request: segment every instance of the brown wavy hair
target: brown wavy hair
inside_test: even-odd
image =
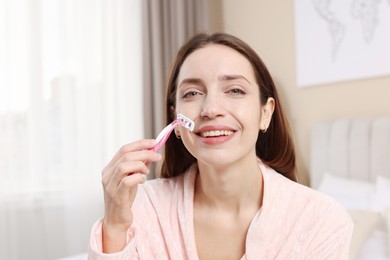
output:
[[[211,34],[200,33],[189,39],[181,48],[178,52],[176,57],[168,79],[166,102],[166,123],[168,124],[174,120],[176,102],[177,80],[181,67],[186,58],[196,50],[212,44],[224,45],[235,50],[244,56],[251,64],[255,74],[255,78],[260,90],[260,101],[261,105],[265,105],[270,96],[275,100],[275,109],[268,129],[265,133],[259,132],[256,147],[256,154],[263,162],[284,176],[294,181],[297,181],[296,170],[296,159],[294,145],[292,140],[290,127],[282,108],[277,90],[273,80],[269,72],[264,63],[255,51],[246,43],[234,36],[226,33],[217,33]],[[175,135],[171,135],[168,139],[165,146],[164,159],[161,170],[161,177],[167,178],[177,176],[184,173],[197,160],[187,150],[181,140],[177,139]]]

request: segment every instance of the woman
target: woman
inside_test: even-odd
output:
[[[102,179],[105,201],[105,216],[93,226],[89,258],[94,259],[114,258],[127,259],[347,259],[352,229],[351,220],[345,210],[328,197],[297,183],[294,148],[289,129],[274,83],[266,67],[256,53],[246,44],[232,35],[219,33],[211,35],[198,34],[184,44],[178,53],[169,79],[166,106],[167,123],[173,122],[179,112],[196,122],[193,133],[182,127],[177,128],[167,141],[162,169],[162,178],[145,182],[143,176],[149,173],[148,164],[162,160],[162,156],[150,149],[157,143],[153,140],[141,140],[123,146],[104,169]]]

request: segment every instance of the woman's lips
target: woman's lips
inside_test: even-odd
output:
[[[210,137],[227,136],[232,135],[234,132],[230,130],[211,130],[213,131],[208,131],[200,132],[199,135],[203,137]]]
[[[199,136],[201,141],[204,143],[209,144],[218,144],[223,143],[231,139],[234,135],[236,131],[230,127],[224,126],[206,126],[199,128],[196,132],[197,136]]]

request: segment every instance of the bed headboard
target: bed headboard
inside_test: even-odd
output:
[[[377,175],[387,176],[390,177],[390,117],[383,117],[381,118],[349,118],[320,122],[315,124],[312,129],[311,144],[311,158],[310,167],[311,187],[317,188],[324,173],[327,171],[333,174],[349,178],[373,181]]]

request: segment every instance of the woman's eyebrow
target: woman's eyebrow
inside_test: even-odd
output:
[[[222,75],[218,77],[220,81],[227,81],[231,80],[242,79],[249,83],[250,84],[251,84],[249,80],[243,76],[242,75],[228,74],[224,75]]]
[[[198,78],[186,78],[188,79],[183,79],[178,86],[179,89],[182,85],[188,84],[199,85],[203,85],[203,86],[205,85],[203,80],[202,80]]]

